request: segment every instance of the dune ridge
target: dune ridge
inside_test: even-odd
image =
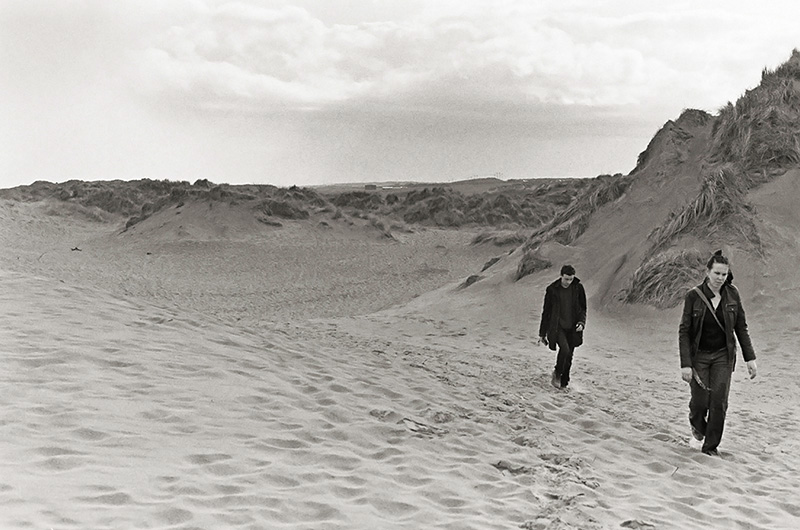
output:
[[[670,120],[656,133],[630,173],[602,184],[600,178],[578,193],[572,203],[549,223],[535,231],[525,245],[547,261],[573,261],[597,287],[591,294],[594,305],[612,310],[621,304],[640,303],[663,308],[674,307],[683,299],[673,292],[692,287],[694,274],[703,267],[704,257],[721,248],[739,259],[741,271],[750,277],[743,287],[750,292],[768,291],[777,296],[772,283],[758,280],[757,267],[770,268],[789,242],[792,254],[797,252],[797,242],[773,238],[774,232],[763,227],[767,210],[754,207],[759,189],[782,177],[793,178],[800,164],[800,50],[794,50],[789,60],[773,70],[764,69],[760,84],[714,114],[686,108],[676,120]],[[797,282],[797,267],[785,271]]]

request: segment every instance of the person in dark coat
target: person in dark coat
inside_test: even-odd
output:
[[[708,262],[706,276],[703,283],[688,292],[685,299],[679,331],[679,347],[682,380],[690,384],[691,392],[689,419],[693,437],[702,442],[702,452],[709,455],[719,455],[717,448],[722,438],[732,374],[736,363],[736,338],[741,346],[744,359],[751,379],[757,376],[756,357],[749,334],[745,313],[738,290],[733,285],[728,259],[718,250]]]
[[[552,283],[546,288],[539,332],[540,341],[555,351],[558,345],[558,351],[555,368],[552,375],[551,384],[557,388],[566,388],[569,383],[574,350],[583,343],[583,332],[586,324],[587,308],[585,290],[579,279],[575,275],[576,271],[572,265],[564,265],[561,269],[561,277]]]

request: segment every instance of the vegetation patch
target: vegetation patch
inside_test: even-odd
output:
[[[478,275],[470,275],[460,286],[460,288],[466,288],[479,281],[483,279],[485,277]]]
[[[502,259],[501,257],[493,257],[484,264],[480,272],[484,272]]]
[[[553,264],[548,260],[543,258],[538,254],[538,250],[528,249],[523,255],[519,262],[515,276],[515,281],[517,281],[524,277],[537,272],[550,268]]]
[[[639,303],[651,305],[664,309],[674,307],[682,302],[686,293],[690,288],[699,283],[706,259],[705,255],[696,250],[685,250],[678,252],[664,252],[657,254],[646,261],[633,273],[628,287],[620,292],[618,298],[627,303]]]
[[[753,208],[745,199],[746,188],[736,176],[734,165],[727,164],[719,168],[704,179],[701,189],[695,199],[682,208],[671,213],[664,224],[656,228],[648,237],[651,241],[652,252],[657,252],[666,248],[678,237],[687,234],[694,235],[702,239],[714,239],[718,241],[727,241],[738,246],[745,246],[750,250],[762,253],[762,244],[755,225]]]
[[[531,235],[525,245],[527,249],[539,247],[544,242],[553,241],[566,245],[570,244],[582,234],[588,226],[591,216],[601,207],[620,198],[627,190],[632,180],[631,176],[617,175],[601,175],[591,181],[588,187],[581,194],[576,197],[568,207],[558,212],[550,222],[541,227]]]
[[[483,232],[475,236],[471,242],[472,245],[491,244],[501,247],[510,246],[518,246],[524,243],[529,238],[525,233],[518,231],[500,231],[498,232]]]

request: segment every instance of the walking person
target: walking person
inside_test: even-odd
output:
[[[679,345],[682,380],[690,384],[691,392],[689,419],[693,437],[702,443],[702,453],[719,456],[718,448],[723,432],[731,380],[736,361],[736,338],[741,346],[743,356],[751,379],[757,376],[756,357],[749,334],[744,310],[738,290],[732,283],[733,278],[728,259],[719,250],[708,260],[705,280],[702,284],[689,291],[686,296],[679,331]]]
[[[585,290],[579,279],[575,275],[576,271],[572,265],[564,265],[560,272],[561,276],[546,288],[539,332],[540,341],[555,351],[558,346],[556,363],[551,380],[552,385],[557,388],[566,388],[569,383],[574,350],[583,343],[583,332],[586,323],[587,309]]]

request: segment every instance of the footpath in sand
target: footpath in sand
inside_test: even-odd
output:
[[[750,382],[741,368],[735,373],[721,459],[706,457],[688,445],[686,422],[688,388],[678,378],[676,343],[677,313],[617,316],[590,315],[586,344],[577,351],[571,391],[563,393],[548,386],[554,353],[534,343],[544,279],[511,284],[499,278],[459,291],[456,283],[399,306],[358,316],[332,318],[326,313],[374,303],[382,280],[365,268],[350,270],[367,285],[310,320],[259,315],[266,304],[253,298],[232,318],[221,318],[239,293],[225,290],[243,284],[240,276],[201,296],[183,296],[177,286],[213,281],[193,273],[192,260],[177,258],[136,268],[149,255],[114,245],[87,227],[71,227],[15,212],[24,221],[4,224],[3,242],[21,253],[3,258],[0,279],[0,528],[98,529],[103,528],[476,528],[728,528],[791,529],[799,526],[800,461],[798,439],[798,382],[792,372],[798,329],[794,324],[769,327],[768,307],[749,310],[760,367],[759,378]],[[419,267],[401,247],[384,247],[402,271]],[[479,267],[485,256],[461,254],[450,262],[450,273],[462,274],[462,264]],[[227,254],[230,268],[248,276],[249,252]],[[281,285],[262,275],[262,288],[276,293]],[[62,249],[80,236],[81,253]],[[304,274],[324,284],[321,269]],[[298,294],[300,313],[312,307]],[[114,279],[137,290],[126,294]]]

